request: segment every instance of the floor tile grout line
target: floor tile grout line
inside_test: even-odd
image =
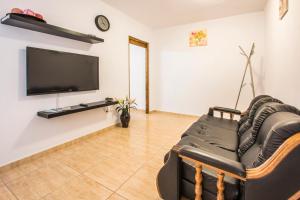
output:
[[[53,162],[48,163],[44,166],[40,167],[37,167],[37,169],[28,173],[25,174],[15,179],[8,182],[7,184],[3,181],[2,181],[12,194],[18,199],[16,194],[9,188],[8,184],[12,182],[16,181],[22,178],[27,176],[35,171],[40,169],[44,167],[49,167],[49,164],[51,163],[52,165],[52,163]],[[60,162],[61,161],[56,158],[53,158],[55,162],[59,162],[60,165],[62,165],[71,169],[77,173],[77,174],[73,176],[75,177],[71,177],[67,179],[65,183],[61,184],[60,186],[67,183],[68,182],[72,180],[72,178],[80,176],[81,174],[80,172],[67,165],[63,162]],[[56,189],[40,197],[40,199],[42,199],[46,197],[46,196],[59,190],[59,189],[60,188]]]
[[[76,169],[70,165],[73,163],[62,162],[61,165],[67,167],[77,173],[71,177],[77,177],[79,176],[86,177],[96,182],[100,185],[112,192],[112,194],[107,198],[111,198],[115,194],[126,199],[128,199],[119,193],[121,188],[127,183],[141,170],[146,167],[148,167],[156,169],[156,162],[154,166],[153,164],[148,162],[151,161],[151,158],[155,158],[159,155],[164,153],[158,148],[153,148],[158,144],[159,148],[170,149],[165,147],[170,146],[167,141],[169,137],[171,140],[174,136],[179,137],[179,134],[174,133],[178,131],[176,129],[172,135],[172,136],[164,137],[162,141],[166,142],[160,143],[162,142],[152,138],[160,132],[164,132],[166,131],[161,129],[157,127],[154,127],[153,130],[149,130],[149,138],[144,137],[143,138],[141,134],[144,127],[143,125],[139,127],[133,127],[133,133],[125,131],[118,131],[114,134],[112,138],[116,138],[123,135],[125,136],[116,142],[125,148],[129,149],[128,153],[141,150],[144,153],[135,155],[143,159],[135,170],[133,167],[132,171],[127,178],[125,176],[125,180],[121,182],[121,185],[114,190],[112,190],[99,182],[85,175],[86,172],[97,165],[101,164],[101,160],[91,164],[88,168],[84,170]],[[49,162],[43,163],[33,163],[36,169],[28,172],[27,168],[21,169],[22,175],[18,178],[11,181],[18,181],[19,178],[25,177],[39,169],[43,168],[45,163],[45,166],[49,166]],[[91,139],[84,141],[87,146],[92,146],[92,151],[97,150],[97,146],[93,146],[98,144],[97,143],[93,143]],[[59,153],[57,157],[53,156],[50,160],[50,163],[57,162],[61,162],[59,154],[64,152],[54,151]],[[19,199],[15,194],[7,185],[11,182],[6,183],[2,180],[4,185],[13,196]],[[98,142],[98,139],[104,140],[108,139],[109,145],[111,141],[111,137],[96,137],[92,139],[96,139]],[[138,139],[140,142],[136,142],[131,145],[126,144],[132,142],[128,138]],[[115,153],[114,156],[106,155],[102,155],[103,159],[113,157],[117,160]],[[68,183],[72,179],[67,179],[64,184]],[[49,193],[52,193],[60,188],[56,188],[56,189]],[[70,146],[76,146],[79,144],[74,144]],[[40,159],[40,158],[32,160],[34,161]],[[157,132],[153,135],[152,132]],[[151,155],[149,157],[146,155]],[[139,143],[141,142],[141,146]]]
[[[123,196],[119,194],[115,191],[105,200],[108,200],[115,194],[119,196],[120,196],[126,200],[130,200],[127,198],[126,198]]]
[[[25,174],[21,173],[23,174],[19,176],[18,177],[11,180],[5,181],[4,181],[2,177],[2,182],[8,184],[22,178],[33,172],[37,170],[38,169],[31,171],[27,173],[23,173]],[[14,168],[16,168],[15,166]]]
[[[99,163],[98,163],[93,166],[89,167],[90,168],[82,172],[78,172],[79,174],[88,178],[96,182],[107,189],[113,192],[107,199],[108,199],[112,196],[114,195],[112,194],[116,194],[127,200],[128,200],[127,198],[116,192],[130,179],[141,169],[147,164],[147,161],[146,161],[139,167],[135,170],[134,170],[133,174],[128,177],[117,189],[113,190],[110,188],[97,181],[92,178],[91,178],[85,174],[88,170],[93,168],[96,165],[100,163],[100,160]],[[156,151],[154,152],[156,152],[160,151],[158,150]],[[153,155],[152,157],[154,157]],[[116,159],[115,157],[114,159]]]
[[[67,164],[63,162],[59,164],[66,166],[64,167],[67,167],[78,173],[79,174],[73,177],[84,176],[96,182],[100,185],[104,187],[110,191],[113,192],[108,199],[114,194],[116,194],[128,200],[127,198],[116,192],[130,179],[141,169],[147,164],[147,161],[145,162],[139,167],[135,170],[134,170],[133,174],[128,177],[117,189],[113,190],[89,177],[84,174],[90,169],[96,165],[100,163],[100,161],[98,162],[94,166],[88,167],[90,168],[82,172],[80,172]],[[17,199],[19,199],[16,195],[3,180],[1,180],[4,185],[9,191],[9,192],[13,194],[13,196]],[[8,182],[12,182],[22,178],[35,171],[35,170],[34,170],[22,176]],[[44,198],[48,195],[54,192],[59,190],[59,188],[57,189],[52,191],[41,197],[42,200]],[[64,184],[72,180],[73,176],[72,178],[69,178]],[[55,158],[53,158],[54,160],[59,162],[59,159]],[[43,167],[38,167],[37,170]],[[159,150],[155,151],[158,152],[158,151]],[[47,165],[48,166],[49,162]],[[107,156],[106,158],[108,158]]]
[[[145,163],[143,163],[140,167],[136,169],[136,171],[123,182],[115,191],[116,192],[120,189],[121,189],[122,186],[130,180],[133,176],[137,174],[138,171],[144,167]]]
[[[74,178],[81,176],[80,175],[81,174],[76,171],[78,174],[78,175],[72,175],[72,177],[68,178],[67,179],[64,183],[60,184],[59,183],[59,187],[58,185],[57,188],[52,191],[51,191],[48,193],[40,197],[40,199],[42,199],[51,194],[55,192],[60,190],[60,187],[64,185],[70,181]],[[66,167],[68,167],[67,165]]]
[[[10,183],[18,180],[38,170],[44,167],[48,167],[50,163],[45,164],[45,166],[40,166],[34,163],[33,164],[36,168],[36,169],[26,173],[23,173],[23,172],[21,169],[22,175],[14,179],[8,181],[4,181],[2,177],[2,182],[6,184],[10,184]],[[65,164],[66,163],[61,163],[59,159],[55,158],[51,158],[54,160],[58,162],[67,166],[68,167],[70,167]],[[37,158],[31,161],[32,162],[37,161],[41,158],[43,158],[41,157],[39,158]],[[15,168],[21,167],[19,166],[14,166],[16,167],[12,167]],[[72,169],[76,171],[76,170],[72,168]]]
[[[105,188],[114,193],[114,190],[111,189],[101,183],[97,181],[92,178],[91,178],[84,174],[81,175],[95,182]]]
[[[140,167],[135,170],[134,170],[133,174],[128,177],[120,186],[116,189],[115,190],[108,187],[99,182],[100,181],[95,180],[92,178],[84,174],[84,173],[80,175],[87,177],[85,178],[87,178],[92,180],[96,182],[107,189],[113,192],[113,194],[117,192],[118,189],[120,189],[120,187],[124,185],[128,180],[136,174],[138,170],[140,170],[143,166],[144,165],[143,163]],[[117,195],[119,195],[123,197],[123,196],[119,194]],[[126,200],[127,198],[124,197]]]
[[[15,200],[19,200],[19,198],[17,196],[8,186],[3,180],[0,181],[3,183],[4,187],[6,187],[9,192],[17,199]]]
[[[75,169],[69,165],[64,162],[61,163],[61,164],[71,169],[77,173],[79,174],[75,176],[74,174],[74,177],[70,178],[67,180],[66,181],[64,184],[65,184],[70,181],[73,179],[71,178],[83,176],[96,182],[100,185],[112,192],[114,192],[114,191],[102,184],[92,179],[84,174],[87,171],[93,167],[93,166],[90,167],[86,170],[82,172],[79,171]],[[46,197],[48,195],[55,192],[60,190],[59,188],[55,190],[50,192],[50,193],[47,194],[40,198],[42,199]],[[61,162],[55,158],[54,159],[59,162]],[[99,162],[101,161],[97,162],[97,163],[101,163]]]
[[[73,178],[77,178],[81,176],[82,177],[83,177],[87,178],[95,182],[108,190],[114,193],[114,191],[102,184],[92,179],[84,174],[80,174],[79,172],[79,175],[77,175],[74,177],[68,179],[64,184],[64,185],[71,181],[72,181]],[[61,188],[57,188],[56,190],[52,191],[49,193],[41,197],[41,199],[42,199],[51,194],[57,191],[60,191]]]

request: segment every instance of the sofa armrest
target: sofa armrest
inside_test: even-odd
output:
[[[210,107],[209,110],[208,115],[213,116],[214,116],[214,111],[217,111],[221,113],[221,117],[223,118],[223,113],[228,113],[230,114],[230,118],[233,119],[233,115],[237,115],[241,116],[242,114],[243,113],[239,110],[229,108],[214,106],[216,107]]]
[[[242,180],[246,178],[246,171],[245,166],[241,163],[237,161],[231,160],[222,156],[220,156],[216,154],[210,153],[206,151],[196,148],[189,146],[183,146],[179,151],[180,156],[184,158],[188,158],[199,162],[205,166],[211,167],[217,170],[221,171],[230,175],[234,175],[235,178],[238,178]]]
[[[223,112],[230,113],[238,115],[242,114],[241,113],[241,111],[236,109],[227,108],[223,107],[213,107],[214,112],[215,111],[218,111]]]

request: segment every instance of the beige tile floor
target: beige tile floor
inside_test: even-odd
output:
[[[157,200],[159,197],[156,188],[156,176],[163,163],[163,158],[165,154],[179,139],[182,132],[192,123],[197,119],[195,117],[183,116],[157,112],[147,115],[140,111],[133,112],[130,128],[126,129],[116,127],[81,142],[49,154],[43,157],[30,162],[0,173],[0,200],[103,200]]]

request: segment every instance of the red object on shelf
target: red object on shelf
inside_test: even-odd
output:
[[[11,11],[11,13],[25,15],[34,17],[39,19],[43,21],[44,21],[43,15],[39,14],[40,13],[35,13],[35,12],[29,9],[22,10],[22,9],[17,8],[13,8]]]
[[[35,17],[36,17],[43,20],[43,16],[41,14],[37,13],[35,13]]]
[[[18,14],[24,14],[23,10],[22,10],[18,8],[13,8],[11,11],[11,13]]]
[[[32,16],[35,16],[35,14],[32,10],[28,9],[25,9],[24,12],[24,14]]]

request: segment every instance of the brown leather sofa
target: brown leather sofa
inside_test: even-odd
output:
[[[224,199],[269,200],[296,199],[300,199],[300,153],[300,111],[294,107],[283,103],[279,100],[266,95],[261,95],[252,100],[248,109],[243,113],[237,110],[219,107],[210,108],[208,114],[203,116],[190,127],[182,136],[181,140],[170,150],[165,157],[165,163],[157,176],[157,185],[158,191],[162,199],[169,200],[178,200],[182,198],[199,200]],[[240,121],[234,120],[234,115],[240,115]],[[219,118],[213,115],[217,112],[221,113]],[[229,114],[229,119],[223,117],[225,113]]]

